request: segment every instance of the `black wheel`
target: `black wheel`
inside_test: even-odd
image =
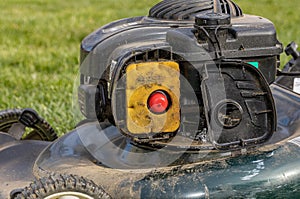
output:
[[[0,131],[11,135],[17,139],[28,140],[36,140],[53,141],[58,137],[51,125],[42,118],[32,109],[11,109],[0,111]],[[25,131],[26,128],[31,130],[25,133]]]
[[[12,198],[17,199],[31,199],[35,198],[44,199],[101,199],[106,199],[111,198],[101,187],[97,185],[92,181],[85,178],[72,175],[51,175],[47,178],[43,178],[37,181],[33,182],[30,186],[26,187],[23,191],[14,197],[13,195]]]

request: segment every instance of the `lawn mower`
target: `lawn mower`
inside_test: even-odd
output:
[[[231,0],[164,0],[150,9],[148,16],[123,19],[104,26],[87,36],[81,43],[80,83],[78,87],[78,102],[80,111],[85,117],[74,130],[58,138],[51,126],[32,109],[23,109],[7,110],[0,113],[0,180],[0,197],[7,198],[86,199],[96,198],[300,198],[300,54],[297,50],[297,44],[293,41],[284,49],[282,44],[278,41],[274,24],[263,17],[244,14],[241,8]],[[280,56],[283,51],[292,58],[284,67],[280,67]]]

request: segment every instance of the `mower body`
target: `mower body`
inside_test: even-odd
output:
[[[274,83],[272,90],[276,103],[278,119],[278,128],[269,141],[263,146],[241,152],[235,151],[217,152],[213,150],[207,152],[191,151],[166,150],[155,153],[149,149],[140,147],[132,143],[130,138],[124,136],[114,125],[107,123],[90,122],[83,125],[53,142],[37,141],[30,140],[26,141],[19,141],[6,134],[1,134],[1,149],[0,153],[1,167],[1,175],[0,198],[9,198],[10,193],[19,191],[33,181],[54,173],[59,174],[69,174],[83,176],[93,181],[104,188],[104,190],[114,198],[124,197],[145,198],[175,198],[204,198],[211,197],[215,198],[238,197],[252,198],[257,197],[299,197],[300,173],[298,166],[300,162],[299,147],[300,126],[299,117],[300,96]],[[165,166],[173,156],[178,157],[179,153],[180,158],[169,166]]]
[[[204,0],[183,1],[179,0],[169,1],[165,0],[154,6],[146,17],[134,17],[113,22],[88,35],[81,44],[80,84],[78,90],[78,100],[81,112],[87,118],[77,128],[52,142],[26,140],[18,140],[6,133],[0,133],[0,150],[1,174],[0,197],[7,198],[21,192],[23,187],[37,178],[37,183],[54,174],[63,174],[81,176],[91,180],[113,198],[217,198],[298,197],[300,188],[300,171],[298,167],[300,160],[300,96],[294,88],[295,74],[300,71],[299,53],[293,48],[293,59],[285,66],[286,74],[276,78],[276,73],[280,62],[279,57],[283,50],[281,43],[277,40],[276,31],[272,22],[262,17],[243,14],[242,10],[232,1]],[[38,197],[45,189],[39,185],[37,192],[35,183],[22,191]],[[69,191],[81,191],[68,187],[64,187]]]

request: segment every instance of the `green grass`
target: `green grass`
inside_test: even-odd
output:
[[[1,70],[0,75],[1,88],[0,93],[0,109],[31,107],[35,109],[52,124],[60,135],[72,129],[79,119],[74,116],[73,102],[77,102],[73,90],[79,67],[79,51],[81,39],[99,27],[114,20],[133,16],[146,15],[150,7],[160,0],[72,0],[68,1],[54,0],[2,0],[0,4],[0,66]],[[300,19],[298,1],[294,0],[285,1],[281,0],[237,0],[245,12],[266,17],[273,21],[277,28],[280,41],[287,45],[289,41],[294,40],[300,44]]]

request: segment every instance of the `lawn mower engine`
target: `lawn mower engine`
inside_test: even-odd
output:
[[[272,22],[262,17],[243,14],[238,5],[229,0],[164,0],[153,7],[150,11],[148,16],[125,19],[111,23],[97,30],[84,39],[81,46],[81,78],[79,90],[79,102],[82,113],[89,119],[107,120],[117,126],[122,134],[131,138],[133,142],[141,146],[156,148],[171,145],[178,148],[231,150],[254,146],[264,143],[271,137],[276,128],[276,111],[272,95],[269,86],[275,79],[282,47],[276,36],[276,31]]]

